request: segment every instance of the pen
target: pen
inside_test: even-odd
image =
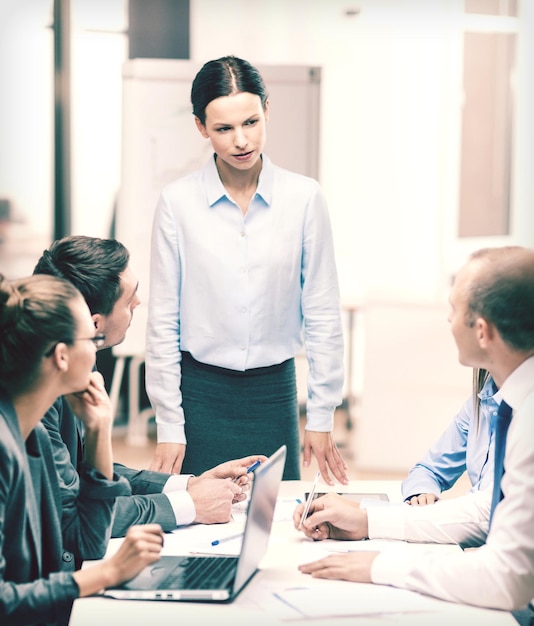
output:
[[[321,475],[320,471],[318,471],[315,476],[314,481],[306,502],[305,508],[298,527],[299,531],[301,529],[304,521],[307,518],[312,500],[314,499],[318,484],[319,479]]]
[[[260,462],[262,461],[258,460],[248,467],[247,468],[246,472],[247,474],[252,472],[262,463]],[[242,476],[240,476],[233,478],[233,482],[235,482]]]
[[[232,535],[219,539],[217,539],[211,542],[211,546],[216,546],[222,543],[243,537],[243,533],[237,533],[239,534]]]

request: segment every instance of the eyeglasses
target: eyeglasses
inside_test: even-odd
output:
[[[67,344],[71,342],[83,340],[92,341],[95,346],[97,350],[104,347],[106,338],[102,333],[101,335],[96,335],[92,337],[87,337],[75,338],[70,341],[65,341]],[[56,342],[44,355],[46,357],[50,357],[53,353],[57,344]]]
[[[92,337],[82,338],[76,338],[72,341],[84,340],[87,340],[92,341],[96,348],[99,349],[103,347],[105,343],[106,338],[104,334],[100,335],[97,335]]]

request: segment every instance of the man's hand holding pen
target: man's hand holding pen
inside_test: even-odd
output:
[[[233,482],[237,483],[242,482],[243,477],[244,478],[248,478],[248,476],[247,475],[252,473],[261,463],[259,459],[246,468],[246,474],[244,475],[240,475],[233,478]]]
[[[306,536],[314,540],[334,539],[349,540],[360,540],[368,537],[368,528],[367,513],[365,509],[360,509],[359,503],[347,499],[335,493],[330,493],[310,501],[307,515],[305,512],[307,503],[298,505],[295,510],[293,516],[294,525],[297,530],[302,530]]]
[[[301,528],[307,537],[316,540],[330,539],[349,540],[358,540],[367,538],[368,534],[367,511],[359,507],[359,503],[347,499],[333,492],[312,500],[313,487],[305,504],[301,504],[296,508],[293,518],[294,524],[297,529]],[[300,572],[310,575],[315,578],[337,579],[368,583],[372,582],[371,575],[371,567],[379,552],[362,550],[342,553],[334,553],[313,562],[300,564],[298,568]]]
[[[267,460],[267,456],[257,454],[229,461],[216,466],[213,468],[202,473],[200,477],[203,478],[207,477],[212,478],[227,479],[231,479],[239,485],[243,487],[247,486],[252,478],[251,474],[256,467]]]
[[[254,469],[268,458],[264,455],[253,455],[223,463],[203,473],[197,477],[193,476],[188,480],[187,490],[194,502],[196,515],[195,522],[200,523],[225,523],[231,519],[232,505],[244,501],[247,497]]]

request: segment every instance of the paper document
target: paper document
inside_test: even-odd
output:
[[[274,522],[285,521],[292,521],[293,517],[293,513],[298,504],[302,501],[296,498],[278,498],[275,509],[273,520]],[[232,521],[245,523],[248,506],[248,499],[242,502],[232,505]]]
[[[189,543],[188,550],[191,554],[209,554],[231,556],[236,556],[240,554],[243,540],[244,524],[235,524],[221,524],[205,526],[201,537],[197,537],[195,541]]]
[[[292,607],[297,613],[306,618],[317,618],[349,616],[375,615],[391,613],[426,612],[437,612],[436,600],[413,592],[399,589],[387,588],[387,603],[384,602],[384,589],[377,585],[358,583],[349,583],[344,585],[332,584],[327,587],[323,584],[320,589],[315,584],[308,587],[294,587],[275,592],[274,596],[287,606]]]
[[[301,551],[299,563],[307,563],[315,561],[325,557],[333,553],[340,553],[362,551],[403,551],[408,559],[412,558],[414,554],[421,554],[441,552],[443,553],[458,552],[462,550],[457,544],[415,544],[397,540],[375,539],[371,540],[348,541],[330,540],[326,540],[319,542],[315,542],[311,540],[304,540],[301,545]]]

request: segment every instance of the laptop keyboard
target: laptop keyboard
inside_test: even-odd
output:
[[[237,557],[217,557],[209,558],[192,556],[184,559],[158,586],[163,589],[216,589],[227,588],[234,576]]]

